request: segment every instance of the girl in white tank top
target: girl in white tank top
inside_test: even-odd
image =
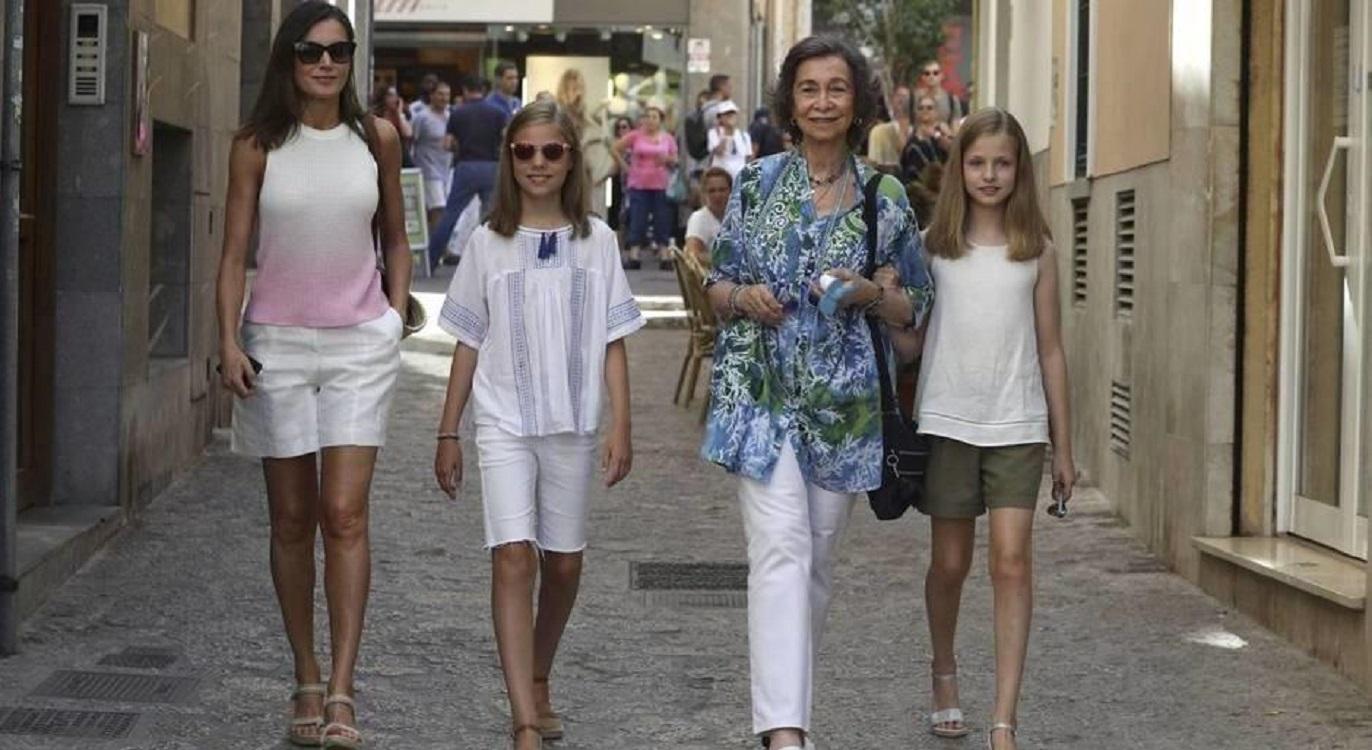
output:
[[[1076,478],[1071,446],[1066,362],[1061,343],[1056,262],[1046,222],[1038,206],[1030,156],[1020,124],[1005,110],[985,109],[967,118],[955,140],[926,242],[937,296],[924,338],[917,411],[920,432],[929,435],[933,446],[927,482],[933,541],[925,592],[933,647],[933,698],[929,729],[940,736],[961,737],[969,732],[958,706],[954,636],[962,586],[972,561],[976,517],[989,508],[998,690],[985,741],[994,750],[1015,749],[1016,712],[1028,640],[1032,603],[1032,523],[1042,473],[1043,443],[1051,443],[1053,492],[1069,498]],[[918,334],[897,342],[897,348],[912,355]]]

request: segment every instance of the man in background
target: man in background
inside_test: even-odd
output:
[[[943,86],[944,75],[941,63],[935,59],[925,62],[920,68],[920,76],[915,88],[913,101],[917,101],[922,96],[928,96],[934,99],[940,119],[955,131],[959,123],[966,114],[966,106],[960,99],[949,92]]]
[[[490,103],[499,108],[507,114],[507,119],[511,118],[522,108],[522,102],[519,97],[520,77],[518,70],[514,63],[507,61],[500,61],[495,68],[495,75],[494,88],[487,98]]]
[[[482,82],[474,76],[466,76],[461,83],[463,103],[454,110],[448,120],[448,147],[455,155],[452,181],[442,219],[431,236],[428,252],[431,267],[435,266],[442,258],[459,217],[473,197],[479,197],[482,207],[489,207],[496,180],[500,146],[504,127],[513,116],[489,98],[482,98]]]

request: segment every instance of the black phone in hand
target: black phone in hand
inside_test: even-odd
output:
[[[263,368],[262,364],[249,355],[248,359],[254,374],[260,374]],[[222,375],[222,364],[216,366],[216,372]]]

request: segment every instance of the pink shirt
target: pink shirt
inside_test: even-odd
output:
[[[258,201],[259,235],[257,267],[244,320],[261,324],[321,328],[354,326],[383,316],[389,304],[382,291],[370,226],[378,203],[377,167],[364,139],[342,124],[325,132],[301,125],[299,132],[268,154]]]
[[[676,143],[672,135],[660,130],[656,137],[650,136],[642,129],[637,129],[625,136],[629,157],[628,185],[629,189],[656,190],[664,190],[668,187],[669,177],[669,169],[665,163],[668,158],[675,158],[677,153]]]

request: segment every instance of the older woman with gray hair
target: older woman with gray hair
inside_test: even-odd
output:
[[[724,323],[716,345],[711,409],[702,454],[739,476],[739,498],[748,541],[749,571],[749,632],[754,730],[772,750],[814,747],[809,739],[813,666],[829,603],[836,547],[857,496],[881,485],[881,411],[874,343],[866,318],[873,317],[894,332],[918,327],[931,307],[932,290],[916,225],[901,184],[893,178],[883,177],[874,193],[864,189],[877,173],[853,155],[875,115],[878,97],[867,60],[846,41],[812,36],[792,47],[782,66],[774,108],[778,122],[788,129],[797,148],[749,163],[740,172],[712,253],[709,296]],[[868,260],[865,214],[878,218],[875,265],[892,270],[881,285],[860,275]],[[819,305],[820,277],[841,286],[836,309]],[[863,209],[869,193],[876,202],[875,213]]]

